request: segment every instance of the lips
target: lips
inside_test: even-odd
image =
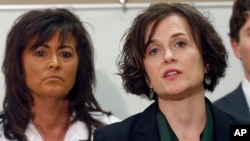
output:
[[[168,69],[170,70],[166,70],[164,73],[163,77],[167,79],[172,79],[170,80],[177,78],[182,72],[176,69]]]
[[[54,80],[62,80],[61,77],[60,77],[56,75],[52,75],[52,76],[47,77],[47,79]]]

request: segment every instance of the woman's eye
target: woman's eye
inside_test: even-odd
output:
[[[183,47],[187,44],[185,42],[181,41],[180,41],[176,43],[176,46],[179,47]]]
[[[73,56],[72,55],[70,52],[63,52],[62,51],[61,56],[65,58],[69,58]]]
[[[154,55],[158,53],[159,51],[159,49],[157,48],[153,48],[155,49],[150,50],[149,54],[152,55]]]
[[[46,54],[46,52],[44,51],[39,51],[35,52],[35,55],[38,56],[45,56]]]

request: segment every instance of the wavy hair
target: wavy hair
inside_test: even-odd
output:
[[[154,33],[156,28],[163,19],[171,14],[179,14],[183,16],[188,22],[190,28],[192,32],[191,33],[198,48],[202,56],[203,61],[207,70],[208,70],[207,74],[211,79],[211,84],[207,85],[204,81],[203,83],[205,90],[213,91],[215,87],[218,83],[220,77],[224,77],[226,68],[228,63],[228,56],[222,40],[208,19],[199,11],[193,6],[188,4],[180,3],[152,3],[149,7],[141,12],[134,20],[131,27],[126,31],[123,37],[124,41],[123,47],[120,55],[118,58],[118,64],[119,74],[123,81],[123,85],[126,91],[133,94],[143,96],[149,97],[150,89],[147,84],[146,79],[146,73],[143,61],[145,55],[147,44],[145,40],[146,32],[147,29],[150,24],[153,23],[153,27],[150,32],[149,37],[150,39]]]

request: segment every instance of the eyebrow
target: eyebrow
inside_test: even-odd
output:
[[[63,45],[63,44],[59,46],[59,49],[65,48],[69,48],[73,50],[75,48],[69,45]]]
[[[63,44],[59,46],[59,49],[69,48],[73,50],[74,50],[74,47],[73,47],[69,45],[63,45]],[[49,48],[50,46],[46,44],[42,44],[41,47]]]
[[[182,32],[178,32],[170,36],[170,38],[175,38],[179,36],[186,36],[188,35]],[[150,40],[147,45],[148,46],[150,44],[155,42],[155,40],[150,39]]]
[[[174,34],[169,37],[173,38],[184,35],[185,36],[187,36],[187,34],[180,32],[178,32]]]

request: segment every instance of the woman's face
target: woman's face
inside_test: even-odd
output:
[[[28,45],[24,51],[22,55],[22,62],[24,69],[25,80],[28,87],[31,91],[32,96],[35,97],[45,98],[48,97],[57,97],[62,98],[66,96],[72,88],[75,82],[78,64],[78,55],[76,51],[76,42],[72,37],[71,40],[67,40],[63,43],[60,42],[59,37],[58,31],[52,38],[44,43],[36,49],[32,49],[32,44],[33,46],[36,40],[32,40]]]
[[[163,19],[159,24],[157,28],[150,41],[150,43],[147,47],[144,60],[145,69],[148,76],[147,81],[150,87],[158,94],[158,98],[162,99],[177,98],[177,99],[184,98],[191,94],[200,93],[204,92],[203,83],[205,69],[203,63],[202,57],[197,47],[191,34],[190,28],[188,23],[186,19],[182,16],[178,14],[171,14]],[[152,27],[152,23],[148,28],[146,34],[146,41],[148,40],[149,34]]]

